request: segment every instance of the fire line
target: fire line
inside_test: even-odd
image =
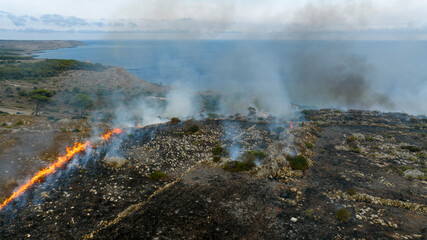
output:
[[[84,143],[76,142],[72,148],[66,148],[66,154],[62,156],[58,156],[57,160],[46,168],[39,171],[29,180],[15,191],[14,190],[13,194],[2,203],[0,203],[0,210],[10,202],[16,198],[22,195],[28,189],[35,184],[41,182],[45,177],[54,172],[59,168],[63,167],[67,163],[73,158],[75,154],[85,151],[91,144],[88,140]],[[114,134],[119,134],[124,131],[121,129],[115,129],[100,136],[104,141],[108,140]]]

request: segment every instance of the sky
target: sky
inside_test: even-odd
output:
[[[12,0],[0,0],[0,39],[144,39],[288,39],[299,39],[303,38],[314,39],[397,40],[427,40],[427,1],[423,0],[264,0],[113,0]]]

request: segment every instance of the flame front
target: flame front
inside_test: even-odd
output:
[[[72,148],[66,148],[67,153],[63,156],[59,156],[57,160],[46,168],[38,172],[29,180],[17,190],[8,198],[2,203],[0,203],[0,210],[6,205],[14,199],[20,196],[28,189],[35,184],[40,182],[48,175],[56,171],[57,169],[62,167],[72,159],[75,154],[85,151],[91,145],[89,141],[87,141],[84,143],[76,142]],[[114,134],[119,134],[124,131],[120,129],[114,129],[113,131],[109,131],[100,137],[104,140],[108,140]]]
[[[290,123],[290,127],[292,130],[293,126],[292,122],[290,122]]]
[[[123,132],[123,130],[121,129],[114,129],[111,131],[109,131],[103,135],[101,135],[101,137],[103,140],[107,140],[114,134],[119,134]]]

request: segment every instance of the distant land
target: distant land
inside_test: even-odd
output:
[[[21,55],[27,55],[32,53],[35,51],[45,50],[49,50],[61,48],[70,48],[78,46],[85,45],[83,42],[71,40],[65,40],[67,41],[59,40],[0,40],[0,49],[9,49],[18,53],[21,53]]]

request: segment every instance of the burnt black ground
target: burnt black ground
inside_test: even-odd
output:
[[[245,129],[255,125],[255,130],[261,132],[269,129],[265,124],[245,122],[200,121],[201,132],[197,134],[182,134],[181,125],[163,125],[158,128],[139,129],[125,136],[118,145],[113,144],[94,150],[87,165],[72,169],[70,175],[63,174],[54,181],[46,182],[45,188],[37,186],[28,193],[27,202],[15,202],[5,210],[0,211],[0,239],[225,239],[406,239],[422,239],[426,234],[426,182],[422,179],[406,177],[391,167],[404,165],[422,172],[426,164],[423,146],[426,130],[423,118],[410,120],[410,116],[365,112],[354,112],[342,113],[326,110],[305,113],[309,120],[304,127],[298,127],[295,142],[313,141],[313,165],[301,175],[297,174],[286,178],[260,177],[254,172],[227,172],[221,168],[221,163],[211,163],[210,151],[223,137],[229,123]],[[353,201],[334,197],[332,193],[340,190],[345,193],[351,188],[358,194],[365,194],[383,199],[391,199],[425,206],[419,211],[397,206],[389,206],[363,201]],[[120,168],[107,167],[101,160],[112,146],[119,146],[118,151],[128,157],[129,162]],[[151,171],[158,168],[168,173],[168,178],[160,181],[151,180],[144,171]],[[348,222],[337,221],[335,214],[339,208],[344,208],[351,213]],[[272,141],[266,134],[262,141],[253,141],[253,144],[267,145]],[[416,146],[422,149],[418,152],[410,152],[401,146]],[[175,165],[167,159],[177,155],[182,165]],[[198,164],[194,156],[208,156],[208,160]],[[365,137],[352,141],[346,140],[353,135]],[[161,156],[153,163],[143,159]],[[139,206],[131,211],[125,211],[130,206]],[[300,148],[299,151],[308,154],[309,150]],[[356,153],[352,147],[358,147],[362,150]],[[314,140],[306,136],[318,135]],[[34,197],[38,199],[38,203],[33,202]]]

